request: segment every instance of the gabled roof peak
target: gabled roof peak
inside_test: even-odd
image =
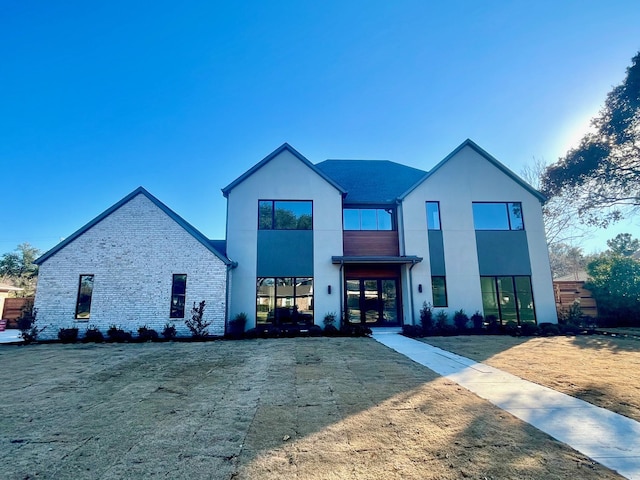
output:
[[[75,232],[61,242],[45,253],[33,262],[39,265],[79,237],[94,226],[114,212],[139,195],[143,195],[153,203],[179,225],[227,265],[234,264],[225,255],[218,251],[206,237],[176,213],[141,186],[140,186]]]

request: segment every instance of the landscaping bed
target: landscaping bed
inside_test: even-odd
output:
[[[5,479],[156,478],[280,479],[285,478],[316,479],[349,478],[419,479],[430,478],[608,479],[621,477],[446,379],[367,338],[300,338],[292,339],[205,342],[2,346],[0,350],[0,403],[4,406],[0,422],[0,458]]]

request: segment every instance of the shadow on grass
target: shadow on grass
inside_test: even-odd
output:
[[[13,406],[0,418],[0,452],[5,478],[147,478],[161,476],[172,478],[459,478],[463,476],[505,478],[570,478],[544,463],[552,457],[569,466],[577,454],[456,385],[370,339],[319,338],[176,344],[82,345],[40,345],[33,348],[13,348],[0,350],[0,404]],[[617,478],[602,468],[587,478]]]

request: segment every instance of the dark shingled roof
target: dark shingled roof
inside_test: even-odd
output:
[[[423,178],[427,172],[386,160],[327,160],[316,164],[316,168],[334,181],[348,192],[345,198],[345,204],[392,204],[398,198]]]

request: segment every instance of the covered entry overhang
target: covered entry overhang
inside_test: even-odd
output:
[[[403,304],[411,305],[409,311],[413,313],[413,302],[411,269],[424,259],[414,256],[370,256],[332,256],[332,263],[340,265],[341,293],[341,310],[350,323],[362,323],[372,327],[377,326],[400,326],[403,322]]]

